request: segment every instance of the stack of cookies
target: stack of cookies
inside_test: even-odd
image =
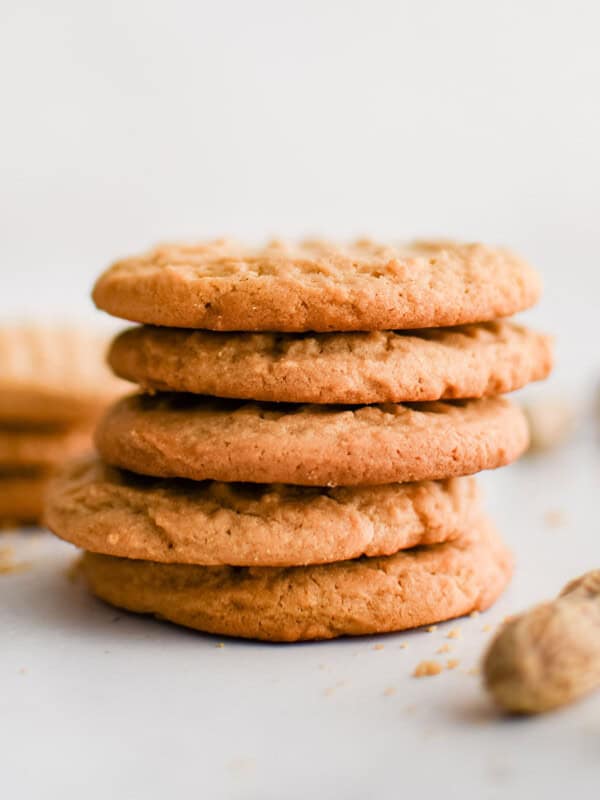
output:
[[[200,245],[165,246],[115,264],[98,281],[93,295],[98,306],[111,314],[144,324],[118,336],[108,357],[115,374],[138,384],[141,391],[114,404],[95,432],[100,458],[75,463],[54,482],[47,511],[48,524],[57,535],[85,549],[81,570],[93,593],[110,603],[207,632],[275,641],[292,641],[394,631],[432,623],[486,608],[499,596],[511,576],[512,558],[481,509],[472,473],[510,463],[527,448],[528,430],[521,411],[500,395],[547,376],[552,360],[549,338],[502,319],[535,303],[541,290],[538,276],[527,264],[504,250],[442,242],[390,247],[364,241],[342,248],[318,241],[292,246],[277,242],[256,250],[221,241]]]
[[[42,512],[44,491],[50,474],[54,468],[75,455],[93,449],[91,440],[94,425],[103,409],[123,390],[123,385],[105,367],[106,340],[85,331],[52,327],[14,325],[0,328],[0,523],[4,527],[14,524],[38,522]]]

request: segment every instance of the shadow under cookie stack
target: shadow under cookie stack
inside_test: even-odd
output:
[[[92,592],[111,604],[210,633],[274,641],[295,641],[387,632],[431,624],[488,607],[504,589],[512,572],[512,557],[481,509],[473,473],[509,464],[526,450],[529,432],[521,410],[499,396],[549,374],[552,358],[549,338],[502,319],[534,304],[540,293],[539,278],[527,264],[505,250],[443,242],[387,247],[364,241],[343,248],[316,241],[296,246],[276,243],[254,250],[221,241],[206,244],[162,246],[143,256],[119,261],[100,278],[93,293],[97,306],[113,315],[144,324],[123,332],[113,343],[108,362],[118,376],[138,384],[141,390],[111,406],[95,433],[100,457],[74,463],[54,481],[47,508],[47,524],[59,536],[85,549],[80,569]]]

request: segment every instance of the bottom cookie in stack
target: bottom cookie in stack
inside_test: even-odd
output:
[[[149,614],[208,633],[274,641],[296,641],[397,631],[438,622],[488,607],[504,589],[512,570],[511,556],[480,510],[474,478],[379,486],[324,489],[275,485],[230,484],[147,478],[111,468],[89,459],[70,466],[54,479],[46,511],[47,523],[57,535],[86,549],[80,568],[92,592],[105,601],[128,610]]]

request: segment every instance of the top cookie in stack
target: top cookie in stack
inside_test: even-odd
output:
[[[118,262],[100,278],[93,293],[97,305],[112,314],[145,324],[116,338],[109,357],[113,371],[151,393],[127,397],[109,409],[95,436],[103,461],[75,465],[55,483],[48,510],[49,525],[59,535],[87,549],[82,568],[94,593],[115,604],[211,632],[283,641],[395,630],[438,621],[488,606],[510,577],[511,558],[479,508],[472,478],[459,477],[505,464],[520,456],[527,444],[527,426],[520,411],[498,395],[547,376],[552,360],[548,338],[501,319],[533,304],[540,293],[539,277],[527,264],[504,250],[442,242],[394,248],[363,241],[346,248],[313,241],[295,247],[277,243],[255,250],[222,241],[201,245],[162,246],[144,256]]]
[[[420,242],[404,247],[390,247],[363,240],[345,248],[314,240],[295,246],[275,241],[262,249],[248,249],[223,239],[205,244],[161,246],[143,256],[129,258],[115,264],[96,284],[93,297],[98,307],[115,316],[152,325],[225,331],[267,331],[288,332],[365,331],[427,328],[489,321],[516,313],[536,303],[540,293],[540,279],[529,265],[505,250],[489,248],[479,244],[466,245],[444,242]]]

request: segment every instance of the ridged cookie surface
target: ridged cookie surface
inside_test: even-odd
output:
[[[284,566],[334,562],[363,556],[389,555],[405,548],[441,542],[458,537],[480,511],[474,478],[461,478],[438,482],[330,489],[256,484],[234,484],[146,478],[110,468],[93,458],[70,465],[52,481],[46,511],[46,523],[55,534],[84,549],[105,554],[159,562],[209,565]]]
[[[108,360],[116,374],[151,390],[174,391],[252,400],[299,403],[333,403],[362,404],[386,402],[410,402],[479,397],[505,393],[546,377],[552,366],[552,347],[550,338],[510,322],[492,322],[455,328],[431,329],[409,333],[388,331],[336,334],[223,333],[142,326],[125,331],[113,342]]]
[[[437,327],[493,320],[532,306],[540,296],[540,281],[536,272],[526,263],[508,251],[479,244],[461,244],[450,242],[418,242],[403,246],[391,246],[363,240],[343,247],[324,241],[309,241],[299,244],[273,243],[261,248],[250,248],[224,240],[203,243],[162,245],[145,254],[117,262],[100,277],[92,294],[98,307],[115,316],[154,325],[227,331],[317,331],[384,330]]]
[[[528,447],[528,427],[522,411],[502,398],[404,405],[396,404],[354,407],[244,403],[176,394],[151,396],[135,395],[122,399],[110,408],[96,430],[96,443],[103,459],[109,464],[143,474],[163,477],[326,486],[376,484],[440,479],[464,475],[508,464]]]
[[[159,564],[88,553],[83,556],[81,570],[92,592],[107,602],[130,611],[153,615],[187,627],[215,634],[284,642],[381,633],[427,625],[486,608],[495,601],[506,585],[512,572],[512,557],[487,521],[481,520],[460,538],[452,542],[404,551],[388,557],[360,559],[319,566],[279,568],[209,567]]]

